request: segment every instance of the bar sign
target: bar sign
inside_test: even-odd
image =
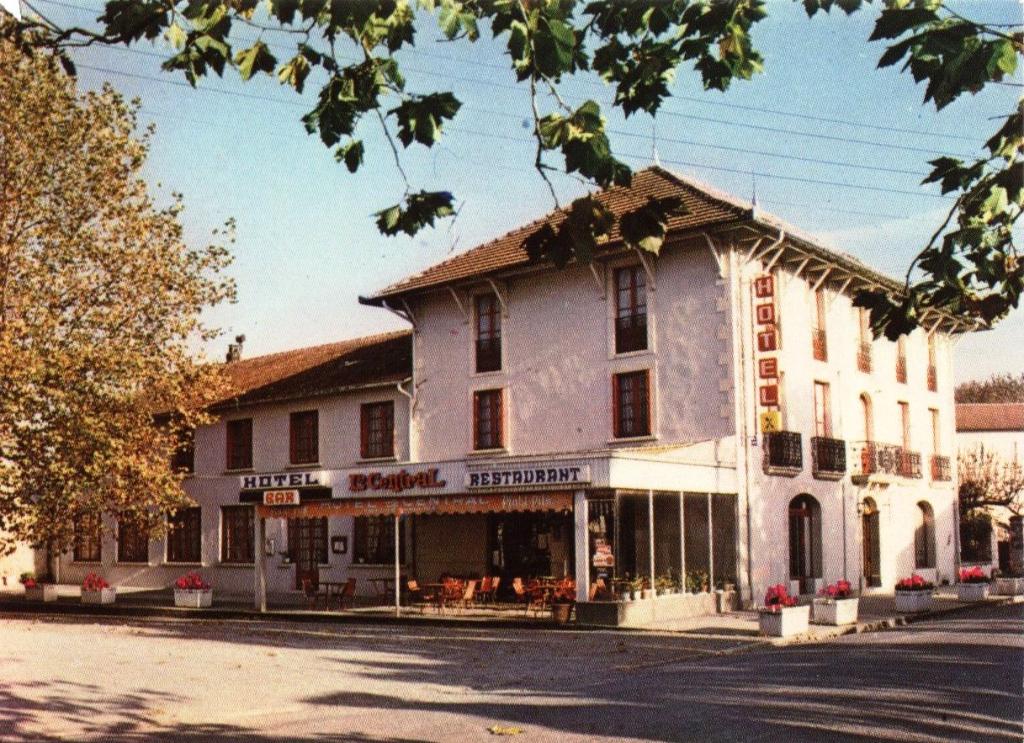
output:
[[[264,492],[263,497],[263,505],[273,506],[299,505],[299,490],[269,490]]]

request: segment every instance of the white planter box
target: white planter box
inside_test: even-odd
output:
[[[895,590],[895,607],[897,612],[904,613],[913,613],[927,611],[932,608],[932,591],[928,590],[914,591],[905,591]]]
[[[957,590],[958,600],[964,602],[976,602],[985,600],[988,597],[990,589],[990,584],[986,582],[984,583],[957,583]]]
[[[759,612],[760,634],[773,637],[788,637],[807,632],[809,625],[810,605],[783,608],[778,611],[771,611],[763,610]]]
[[[212,589],[199,590],[187,589],[174,589],[174,599],[176,607],[199,608],[208,608],[212,606]]]
[[[56,601],[58,596],[57,591],[57,586],[54,584],[39,584],[35,587],[25,589],[25,596],[26,600],[33,601],[51,602]]]
[[[813,605],[814,621],[817,623],[838,626],[856,624],[858,617],[859,598],[848,598],[839,600],[823,599],[816,599]]]
[[[1009,596],[1024,595],[1024,578],[1003,577],[994,579],[992,591],[995,595]]]
[[[81,602],[84,604],[112,604],[115,602],[116,594],[115,588],[109,587],[94,591],[90,591],[82,590],[81,595]]]

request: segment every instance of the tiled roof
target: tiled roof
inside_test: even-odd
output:
[[[597,198],[617,216],[647,203],[648,197],[679,196],[688,212],[671,218],[668,225],[670,232],[732,222],[750,215],[750,207],[731,197],[702,186],[697,186],[659,167],[650,167],[634,174],[631,187],[613,187],[596,193]],[[393,284],[375,294],[371,299],[382,299],[416,290],[526,265],[531,261],[522,246],[525,239],[546,222],[556,227],[564,218],[564,212],[555,211],[540,219],[518,228],[502,236]],[[617,228],[610,236],[609,245],[617,243],[620,238]]]
[[[956,407],[956,426],[958,431],[1024,431],[1024,403],[958,403]]]
[[[345,388],[375,383],[398,382],[411,377],[411,332],[399,331],[277,353],[223,364],[222,368],[231,383],[233,393],[215,404],[214,409],[236,405],[322,395]]]

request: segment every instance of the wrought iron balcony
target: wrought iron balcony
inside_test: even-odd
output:
[[[812,331],[812,337],[813,359],[821,361],[827,361],[827,337],[825,329],[815,328]]]
[[[888,476],[908,478],[921,478],[921,453],[905,449],[897,445],[869,441],[854,443],[854,452],[852,473],[855,478],[866,479],[878,476],[883,480]]]
[[[896,360],[896,382],[905,384],[907,381],[907,374],[906,357],[898,356]]]
[[[479,338],[476,342],[476,372],[484,372],[499,371],[501,368],[501,347],[500,338]]]
[[[931,458],[931,476],[933,481],[951,481],[951,464],[949,456],[939,455],[933,455]]]
[[[841,439],[815,436],[811,438],[812,467],[813,476],[819,479],[841,479],[846,471],[846,442]]]
[[[872,368],[872,345],[868,342],[861,342],[858,347],[857,356],[857,361],[858,369],[863,372],[871,372]]]
[[[927,387],[929,391],[937,391],[937,371],[935,365],[929,365],[927,369]]]
[[[766,473],[790,476],[798,474],[802,468],[802,437],[799,432],[779,431],[764,434],[764,468]]]
[[[647,319],[645,314],[621,316],[616,318],[615,333],[615,341],[616,353],[623,353],[646,350],[648,346],[647,339]]]

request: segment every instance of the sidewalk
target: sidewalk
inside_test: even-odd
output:
[[[216,596],[211,609],[190,609],[173,607],[173,593],[168,589],[159,590],[119,588],[115,605],[81,605],[79,587],[75,585],[58,585],[58,601],[45,603],[25,601],[20,587],[0,587],[0,613],[42,615],[146,617],[213,620],[240,619],[332,623],[390,624],[486,628],[538,628],[572,630],[595,630],[683,635],[701,640],[764,643],[778,646],[823,641],[848,634],[890,629],[925,619],[974,608],[1024,601],[1024,597],[994,596],[980,602],[959,602],[954,587],[942,587],[936,590],[932,609],[918,614],[896,613],[893,595],[874,594],[860,597],[858,624],[845,626],[811,625],[807,634],[786,638],[767,638],[760,635],[757,611],[740,611],[650,624],[642,628],[594,627],[574,624],[555,625],[548,615],[526,614],[523,609],[510,605],[495,607],[475,607],[465,611],[451,611],[441,614],[405,606],[397,617],[392,605],[366,604],[343,611],[306,608],[303,597],[297,596],[292,604],[273,604],[265,614],[252,608],[251,598],[238,596]]]

